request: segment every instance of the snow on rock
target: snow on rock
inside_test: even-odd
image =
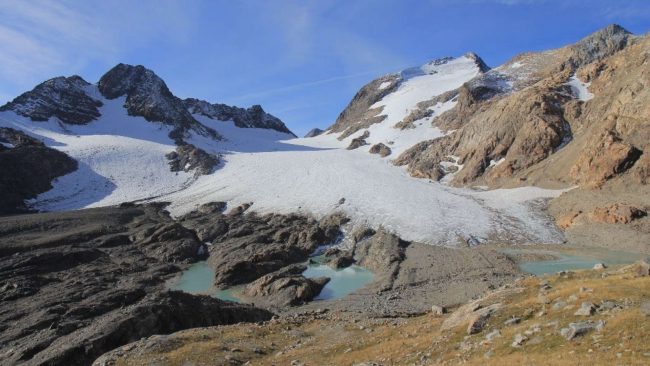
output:
[[[184,172],[172,173],[165,155],[173,151],[176,146],[168,135],[172,127],[161,123],[146,122],[144,118],[129,116],[123,107],[124,97],[113,100],[102,99],[101,118],[86,125],[63,125],[54,117],[45,122],[35,123],[12,112],[0,112],[0,126],[19,129],[34,137],[44,141],[46,145],[64,152],[79,162],[79,169],[53,182],[53,189],[41,194],[30,202],[34,208],[44,210],[65,210],[118,204],[122,202],[149,198],[169,193],[184,188],[194,180],[194,174]]]
[[[594,94],[590,93],[588,89],[591,83],[582,82],[575,74],[569,78],[569,81],[565,84],[570,86],[572,90],[575,97],[580,100],[585,102],[591,100],[594,96]]]
[[[389,81],[384,81],[386,82],[382,82],[379,86],[379,90],[383,90],[390,86],[393,83]]]
[[[395,91],[387,95],[378,102],[374,104],[371,108],[383,107],[382,115],[388,116],[383,122],[392,126],[405,118],[412,110],[416,109],[418,103],[430,99],[443,93],[457,88],[480,73],[480,69],[473,58],[466,56],[455,58],[448,58],[435,61],[416,68],[407,69],[401,73],[403,81]]]

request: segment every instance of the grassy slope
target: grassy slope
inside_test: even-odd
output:
[[[504,306],[492,316],[483,331],[467,337],[466,323],[447,331],[441,330],[441,325],[450,315],[439,317],[429,315],[407,319],[365,319],[355,320],[344,314],[323,314],[277,320],[261,325],[243,325],[194,329],[128,346],[124,356],[117,359],[117,365],[183,364],[192,365],[219,365],[242,364],[248,361],[250,365],[288,365],[292,364],[319,365],[351,365],[361,362],[372,362],[385,365],[449,364],[486,365],[642,365],[650,364],[650,318],[641,312],[640,303],[650,300],[650,277],[636,277],[633,266],[603,271],[579,271],[567,278],[556,275],[545,278],[551,285],[550,290],[540,291],[540,283],[543,279],[531,277],[521,280],[509,290],[487,297],[483,305],[499,302]],[[566,341],[558,332],[570,323],[587,319],[606,323],[602,332],[595,331],[572,341]],[[588,318],[573,315],[584,300],[598,304],[603,300],[613,300],[624,309],[598,313]],[[534,328],[537,324],[541,330],[526,337],[530,340],[518,349],[511,346],[515,334]],[[502,335],[491,342],[485,341],[485,335],[494,329],[499,329]],[[523,317],[521,323],[513,326],[502,325],[511,316]],[[557,299],[566,301],[567,307],[555,311],[552,306]],[[571,301],[572,294],[578,298]]]

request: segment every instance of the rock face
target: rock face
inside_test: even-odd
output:
[[[161,122],[170,125],[174,128],[169,136],[179,144],[190,130],[202,135],[216,139],[220,138],[219,134],[212,129],[201,124],[193,118],[185,106],[182,100],[174,96],[170,91],[163,80],[152,71],[140,65],[136,66],[122,64],[118,64],[101,77],[98,83],[98,87],[103,96],[110,100],[126,95],[125,107],[130,115],[143,117],[149,121]]]
[[[383,143],[379,143],[372,146],[369,151],[372,154],[378,154],[382,157],[385,157],[391,154],[391,149]]]
[[[12,111],[18,114],[29,118],[34,121],[45,121],[54,116],[64,123],[73,124],[86,124],[101,116],[98,108],[102,106],[102,102],[92,98],[86,94],[85,90],[90,84],[77,75],[70,77],[59,77],[48,80],[38,85],[32,90],[21,95],[0,108],[0,111]]]
[[[324,277],[312,279],[304,277],[302,274],[308,267],[301,265],[293,265],[263,276],[257,280],[247,285],[243,295],[250,298],[256,304],[264,304],[268,306],[281,307],[297,305],[310,301],[317,296],[325,285],[329,282],[329,278]]]
[[[176,150],[166,155],[166,156],[169,161],[171,171],[186,171],[184,172],[194,171],[198,175],[204,175],[212,173],[215,167],[219,162],[219,158],[204,151],[191,144],[184,144],[178,146]]]
[[[304,137],[307,138],[313,137],[317,136],[321,134],[325,131],[318,128],[314,128],[308,132]]]
[[[371,135],[368,131],[364,131],[364,133],[358,137],[352,139],[348,147],[347,146],[347,150],[353,150],[365,145],[367,145],[366,139]]]
[[[361,130],[384,120],[386,116],[380,116],[382,108],[371,108],[371,106],[380,100],[385,96],[395,90],[401,80],[401,76],[397,74],[391,74],[374,80],[360,89],[349,104],[338,117],[336,121],[328,130],[334,133],[343,132],[338,139],[343,139]],[[383,84],[384,88],[380,88]]]
[[[626,50],[630,39],[629,33],[618,26],[610,26],[573,45],[560,49],[518,56],[503,66],[478,76],[460,88],[458,94],[458,102],[454,108],[433,120],[433,124],[445,130],[457,130],[453,134],[431,141],[420,143],[404,153],[394,162],[398,165],[408,165],[412,175],[437,180],[442,177],[440,163],[450,156],[457,156],[464,169],[454,175],[452,183],[459,185],[481,182],[498,185],[508,181],[524,179],[530,168],[543,162],[573,140],[579,132],[576,121],[584,118],[584,102],[576,100],[567,84],[567,79],[574,73]],[[596,170],[594,179],[607,179],[627,169],[640,155],[638,149],[629,144],[609,142],[602,154],[608,157],[601,159],[591,151],[584,151],[584,163],[579,163],[573,175],[577,177],[584,171]],[[503,163],[493,164],[501,159]]]
[[[195,232],[173,221],[160,205],[137,206],[126,204],[121,207],[93,209],[79,211],[0,217],[0,342],[7,351],[0,355],[0,364],[51,365],[88,365],[101,354],[119,346],[153,334],[170,333],[184,328],[269,319],[272,314],[249,306],[223,302],[212,298],[165,291],[165,281],[183,268],[181,264],[201,260],[200,249],[205,246],[197,238]]]
[[[222,104],[214,104],[198,99],[189,98],[182,101],[184,105],[192,114],[198,114],[221,121],[233,121],[236,126],[242,128],[260,128],[271,129],[295,136],[280,119],[264,111],[260,105],[254,105],[246,109]]]
[[[0,215],[28,211],[25,201],[52,188],[51,183],[53,179],[72,172],[77,169],[77,162],[64,153],[47,147],[41,142],[19,131],[9,128],[0,128],[0,182]]]
[[[298,215],[282,215],[270,214],[261,216],[254,213],[246,213],[242,210],[235,210],[227,215],[217,211],[209,215],[189,214],[179,219],[183,225],[196,231],[200,241],[214,243],[209,249],[210,254],[208,261],[215,270],[215,286],[224,287],[247,283],[255,280],[266,274],[276,271],[290,264],[306,261],[308,257],[318,246],[334,242],[341,236],[340,227],[348,220],[337,214],[319,221]]]

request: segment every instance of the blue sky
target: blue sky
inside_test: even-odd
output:
[[[51,76],[79,74],[92,83],[117,62],[143,64],[160,75],[176,95],[242,106],[258,104],[284,120],[299,136],[312,127],[325,127],[330,125],[360,87],[377,76],[444,56],[457,56],[469,51],[477,52],[490,66],[496,66],[520,52],[554,48],[573,42],[610,23],[618,23],[638,35],[650,31],[650,0],[385,0],[355,0],[309,1],[305,0],[117,1],[55,1],[0,0],[0,104],[5,102]]]

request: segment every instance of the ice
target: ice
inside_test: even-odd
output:
[[[591,83],[582,82],[575,74],[569,78],[569,81],[565,84],[570,86],[576,98],[580,100],[585,102],[591,100],[594,96],[594,94],[590,93],[588,89]]]

